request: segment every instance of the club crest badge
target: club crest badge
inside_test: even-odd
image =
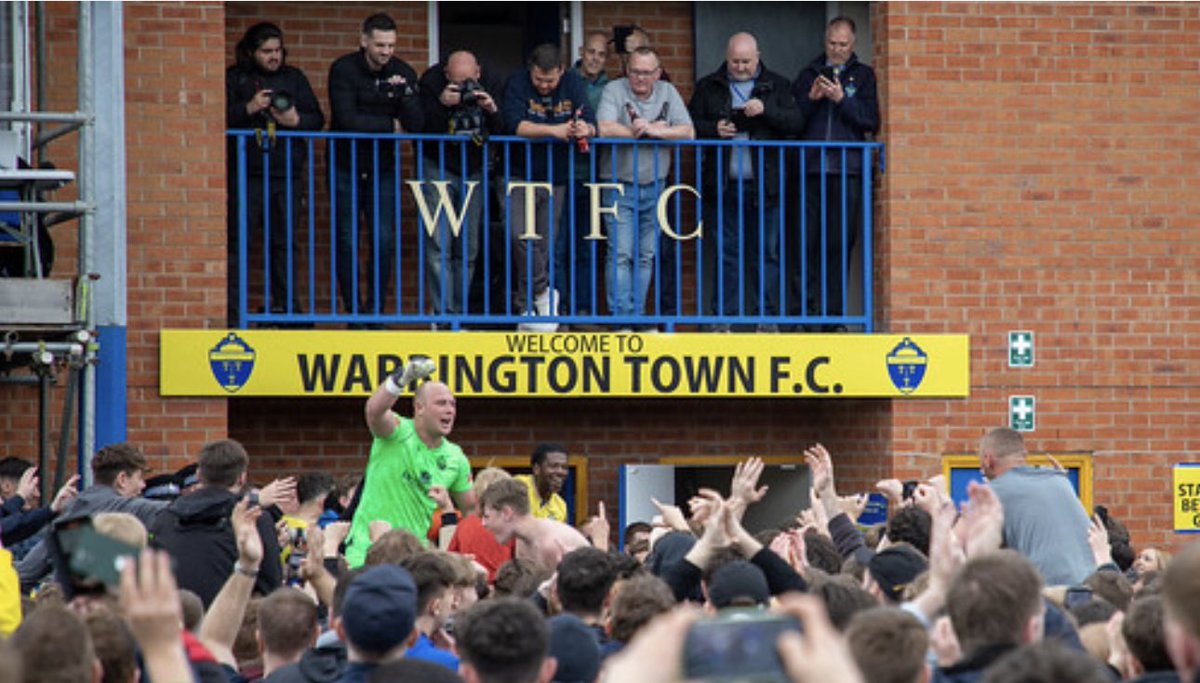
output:
[[[208,352],[209,365],[214,377],[220,386],[230,393],[235,393],[244,387],[249,379],[254,368],[256,353],[237,333],[231,332]]]
[[[893,348],[886,358],[887,367],[891,383],[903,394],[910,394],[918,388],[925,376],[928,363],[928,355],[909,338],[905,337],[902,341]]]

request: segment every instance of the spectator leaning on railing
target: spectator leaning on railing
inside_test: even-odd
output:
[[[705,254],[711,258],[705,269],[705,312],[730,316],[745,311],[748,315],[778,316],[782,297],[779,282],[781,218],[779,203],[780,150],[735,147],[705,149],[717,152],[704,155],[704,194],[708,229]],[[756,38],[748,33],[736,33],[728,41],[725,61],[715,72],[698,81],[689,106],[698,137],[736,140],[787,139],[800,133],[802,119],[786,78],[767,69],[761,60]],[[776,323],[759,323],[758,331],[777,332]],[[764,284],[760,309],[758,286],[760,271]],[[729,331],[729,324],[714,325],[714,331]],[[723,187],[722,200],[718,207],[718,187]],[[758,177],[761,161],[763,177]]]
[[[397,228],[395,211],[398,164],[391,141],[363,140],[354,145],[342,140],[333,142],[335,177],[333,202],[336,206],[336,266],[338,288],[346,313],[384,313],[394,264]],[[331,67],[328,80],[332,116],[331,131],[371,133],[420,132],[423,128],[423,116],[417,95],[417,74],[407,63],[395,56],[396,24],[388,15],[380,13],[367,18],[363,25],[359,50],[340,57]],[[368,261],[365,300],[359,285],[358,232],[359,213],[366,217],[372,250]]]

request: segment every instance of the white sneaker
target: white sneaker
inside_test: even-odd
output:
[[[534,300],[535,311],[526,311],[524,315],[546,317],[558,315],[558,295],[557,290],[549,288],[536,296]],[[520,331],[537,332],[557,332],[559,325],[555,322],[531,322],[527,323],[521,323],[517,326]]]

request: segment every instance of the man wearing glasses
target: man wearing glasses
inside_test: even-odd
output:
[[[632,326],[632,317],[644,314],[646,296],[653,273],[658,240],[656,210],[664,179],[669,175],[672,149],[665,145],[644,144],[621,146],[608,155],[600,182],[620,182],[621,188],[616,192],[615,213],[605,215],[609,247],[606,277],[609,309],[620,327]],[[653,48],[639,47],[630,54],[626,66],[626,77],[612,81],[605,87],[597,114],[601,137],[643,140],[684,140],[694,138],[694,131],[688,111],[674,86],[661,80],[661,60]]]

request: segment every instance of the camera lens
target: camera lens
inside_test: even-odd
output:
[[[281,112],[285,112],[293,108],[294,105],[292,95],[286,91],[280,90],[272,94],[271,101],[271,107]]]

